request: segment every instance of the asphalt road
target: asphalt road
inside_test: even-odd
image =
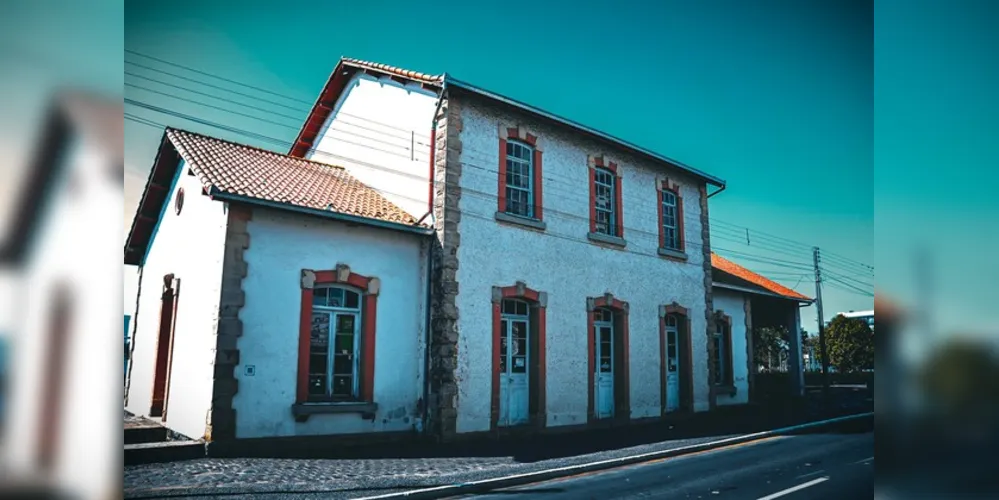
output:
[[[623,499],[646,498],[678,499],[717,498],[771,500],[869,498],[874,497],[874,433],[859,434],[814,434],[778,437],[702,453],[554,480],[497,491],[475,497],[507,500],[519,498],[546,499]]]

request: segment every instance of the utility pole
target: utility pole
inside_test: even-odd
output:
[[[822,304],[821,284],[822,280],[821,271],[819,266],[820,260],[820,250],[817,246],[813,248],[813,260],[815,279],[817,316],[819,341],[820,356],[822,367],[822,382],[823,408],[828,410],[829,392],[829,384],[828,371],[829,363],[826,346],[824,328],[824,318]]]

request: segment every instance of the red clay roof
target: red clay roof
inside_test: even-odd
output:
[[[789,288],[784,286],[748,269],[712,253],[711,258],[712,267],[717,270],[730,274],[760,287],[772,293],[796,300],[811,301],[812,299]]]
[[[166,135],[181,156],[206,186],[221,192],[312,209],[324,210],[400,224],[417,225],[416,219],[371,188],[357,180],[340,167],[288,156],[265,150],[177,129],[167,129]]]

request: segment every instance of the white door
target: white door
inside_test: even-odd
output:
[[[676,318],[668,315],[666,325],[666,350],[664,357],[666,361],[666,411],[669,412],[679,409],[679,400],[680,386],[679,382],[680,366],[678,343],[678,331]]]
[[[595,322],[597,369],[595,375],[595,388],[596,410],[598,419],[612,417],[614,413],[614,334],[612,322]]]
[[[503,315],[501,322],[501,338],[500,401],[499,425],[510,426],[528,423],[529,419],[529,360],[528,317],[524,315]]]

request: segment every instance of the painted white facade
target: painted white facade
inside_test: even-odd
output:
[[[239,338],[240,362],[235,372],[240,388],[232,401],[237,417],[237,438],[338,434],[409,430],[421,424],[418,405],[423,394],[426,312],[428,237],[408,234],[264,209],[255,208],[247,227],[251,243],[243,255],[249,271],[242,284],[246,299],[240,314],[244,334]],[[291,409],[296,397],[302,269],[333,270],[338,263],[347,264],[353,273],[381,279],[377,310],[374,387],[374,399],[378,406],[374,420],[365,420],[358,414],[318,414],[301,423],[295,422]],[[253,366],[253,376],[247,376],[247,366]]]
[[[313,149],[305,157],[320,162],[343,166],[355,178],[376,190],[394,204],[418,219],[429,211],[429,166],[431,125],[437,102],[436,92],[423,89],[417,84],[403,84],[389,78],[378,78],[362,73],[352,77],[320,132]]]
[[[134,414],[147,416],[150,410],[164,275],[173,273],[180,282],[177,303],[172,366],[169,379],[166,426],[194,439],[201,439],[206,433],[206,420],[212,399],[214,352],[218,320],[227,222],[227,204],[213,201],[203,194],[201,182],[181,164],[175,179],[144,263],[139,291],[138,310],[132,320],[135,324],[127,409]],[[185,190],[183,208],[178,216],[174,209],[175,199],[180,188]]]
[[[547,294],[547,425],[551,427],[587,423],[587,322],[586,299],[609,293],[630,304],[630,394],[631,418],[660,416],[660,373],[659,306],[676,302],[691,310],[692,332],[694,410],[708,410],[705,299],[699,192],[694,180],[678,171],[668,171],[630,155],[620,155],[598,143],[583,139],[581,135],[521,116],[513,116],[479,101],[462,100],[460,234],[457,307],[459,315],[457,432],[486,431],[490,426],[491,360],[491,288],[523,281],[531,288]],[[547,228],[544,233],[496,222],[499,127],[522,126],[537,137],[543,150],[544,218]],[[589,241],[588,154],[605,155],[616,162],[623,179],[622,191],[625,250],[603,248]],[[666,176],[681,186],[684,203],[687,262],[681,263],[657,256],[658,234],[657,189]]]
[[[121,379],[118,337],[121,326],[117,304],[121,291],[113,277],[119,270],[120,233],[113,225],[94,222],[116,219],[122,200],[121,185],[108,175],[111,159],[104,149],[78,136],[68,148],[52,182],[52,192],[44,205],[24,267],[3,273],[10,302],[4,328],[9,328],[7,398],[0,466],[13,478],[29,480],[41,479],[64,491],[72,491],[85,499],[111,496],[120,480],[107,466],[120,452],[106,445],[121,438],[118,413],[112,401],[120,394],[114,389]],[[54,372],[45,352],[53,345],[48,340],[53,331],[54,299],[60,289],[68,300],[62,370],[59,410],[53,415],[56,428],[42,429],[42,410],[45,399],[56,396],[43,389],[45,377]],[[35,464],[41,432],[57,436],[52,474],[40,478]]]
[[[731,338],[733,382],[736,390],[735,395],[719,394],[716,398],[716,405],[723,405],[746,404],[749,400],[748,364],[747,339],[745,305],[749,297],[739,292],[722,289],[715,287],[713,293],[713,303],[715,312],[720,311],[731,318]]]

